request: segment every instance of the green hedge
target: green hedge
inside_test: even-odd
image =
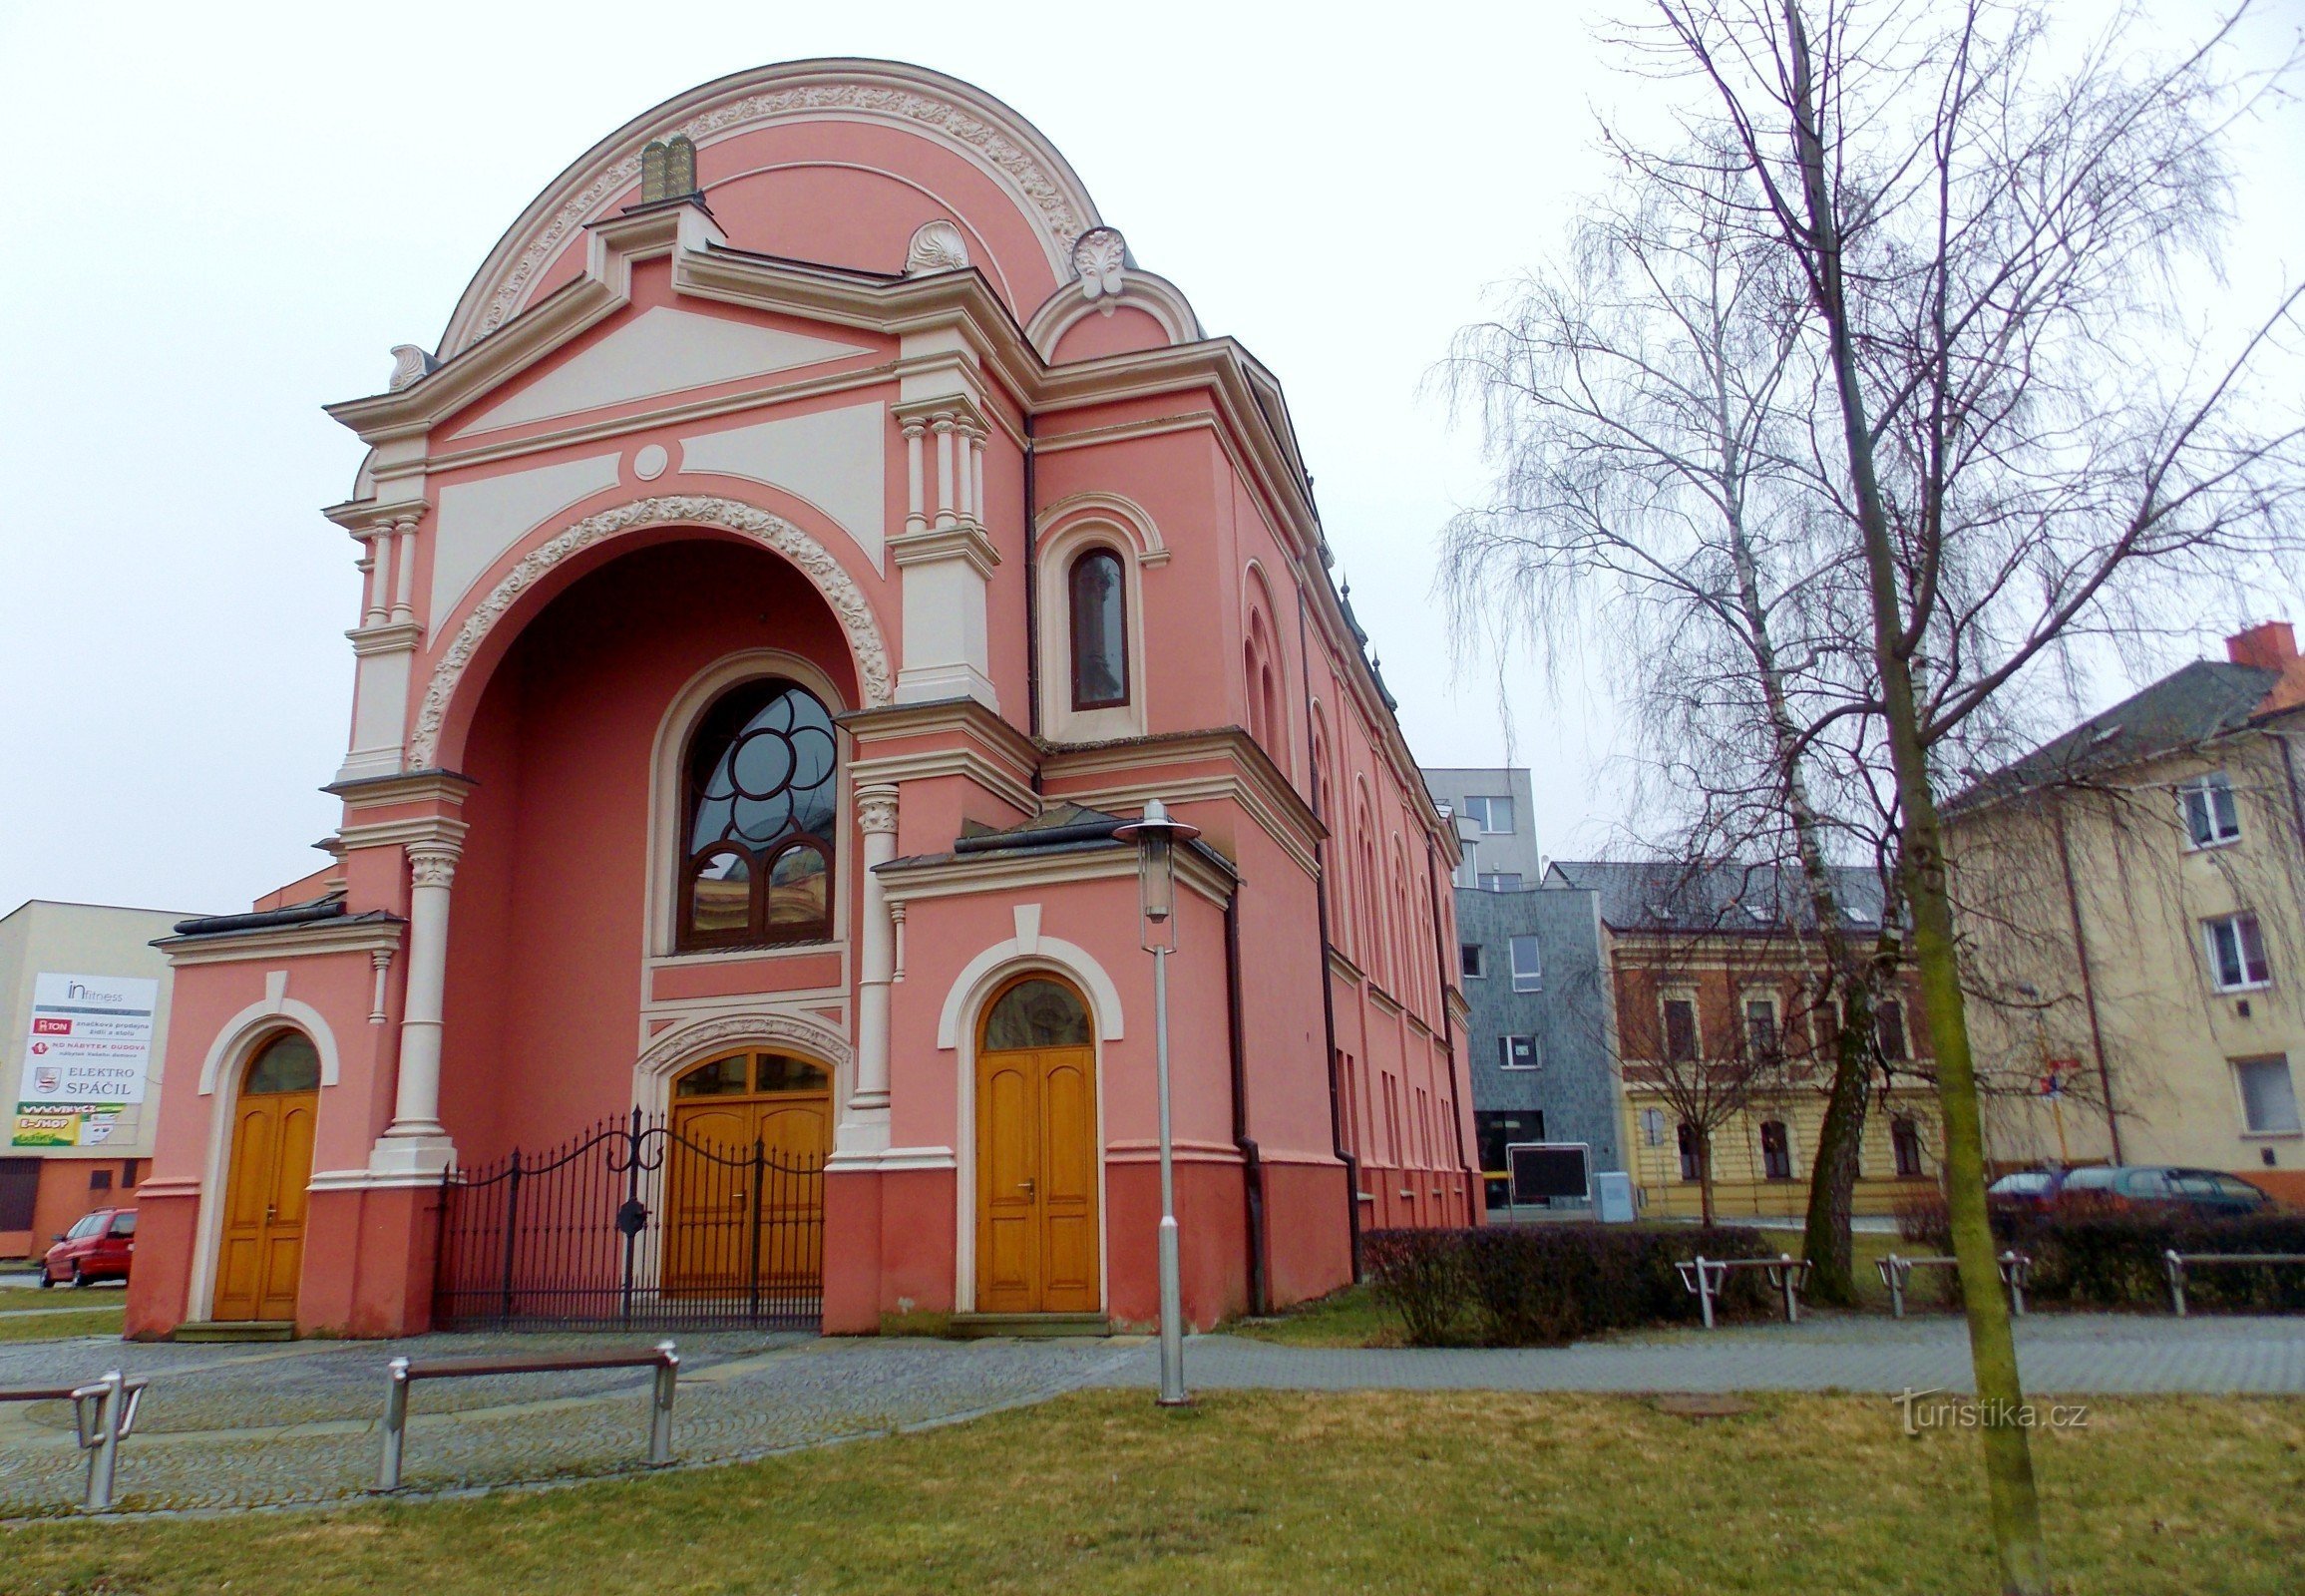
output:
[[[2169,1302],[2163,1253],[2305,1253],[2305,1214],[2278,1210],[2245,1217],[2211,1218],[2168,1207],[2122,1206],[2076,1199],[2048,1212],[1996,1202],[1991,1215],[1998,1249],[2017,1249],[2032,1258],[2028,1302],[2092,1308],[2168,1309]],[[2187,1310],[2251,1313],[2305,1312],[2305,1266],[2216,1266],[2187,1270]],[[1937,1253],[1951,1253],[1950,1226],[1942,1197],[1932,1197],[1898,1207],[1902,1239]],[[1948,1278],[1946,1295],[1958,1302],[1958,1283]]]
[[[1376,1298],[1399,1313],[1411,1345],[1554,1346],[1609,1330],[1700,1321],[1698,1300],[1683,1284],[1675,1265],[1693,1258],[1772,1258],[1780,1251],[1751,1229],[1729,1227],[1652,1231],[1588,1223],[1378,1231],[1364,1237],[1364,1257]],[[1716,1313],[1729,1318],[1765,1316],[1772,1300],[1760,1271],[1732,1271]]]

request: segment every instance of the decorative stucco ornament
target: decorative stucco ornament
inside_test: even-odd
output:
[[[905,265],[905,275],[912,276],[966,268],[969,264],[964,235],[952,220],[940,218],[923,224],[912,236]]]
[[[1071,260],[1086,299],[1112,298],[1122,291],[1126,261],[1126,246],[1120,230],[1107,226],[1099,226],[1082,233],[1073,246]]]
[[[419,346],[412,344],[395,345],[391,350],[395,363],[388,382],[388,391],[398,392],[414,384],[435,369],[437,363],[429,353]]]

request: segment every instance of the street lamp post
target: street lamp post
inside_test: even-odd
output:
[[[1161,1358],[1159,1403],[1180,1406],[1188,1401],[1183,1375],[1182,1322],[1178,1224],[1175,1215],[1166,962],[1176,946],[1174,847],[1199,835],[1198,828],[1173,820],[1160,800],[1148,800],[1140,820],[1115,829],[1115,838],[1138,845],[1140,889],[1140,945],[1154,957],[1155,1022],[1161,1212],[1158,1236]]]

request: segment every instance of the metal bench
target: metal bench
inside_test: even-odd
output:
[[[674,1342],[666,1341],[645,1350],[504,1358],[477,1357],[416,1361],[396,1356],[387,1364],[388,1390],[384,1420],[384,1441],[378,1491],[388,1492],[400,1489],[410,1387],[416,1381],[653,1367],[656,1372],[651,1395],[648,1463],[657,1467],[671,1462],[671,1425],[679,1360]]]
[[[2305,1253],[2180,1253],[2172,1249],[2163,1251],[2163,1260],[2170,1290],[2173,1313],[2177,1317],[2186,1317],[2185,1276],[2188,1268],[2209,1265],[2305,1265]]]
[[[1916,1267],[1958,1268],[1958,1260],[1950,1256],[1905,1257],[1892,1251],[1877,1263],[1878,1272],[1891,1297],[1893,1316],[1899,1319],[1905,1318],[1905,1296],[1911,1273]],[[2011,1250],[2002,1252],[1997,1260],[2002,1281],[2009,1292],[2014,1316],[2021,1317],[2026,1313],[2025,1292],[2029,1284],[2031,1260],[2029,1255]]]
[[[120,1442],[132,1434],[148,1381],[128,1378],[115,1369],[94,1382],[76,1387],[0,1389],[0,1402],[67,1400],[73,1402],[78,1445],[89,1454],[89,1470],[83,1508],[88,1511],[107,1511],[113,1506]]]
[[[1780,1296],[1788,1324],[1798,1320],[1797,1298],[1805,1286],[1810,1267],[1808,1261],[1781,1253],[1774,1259],[1708,1259],[1702,1256],[1675,1265],[1686,1288],[1699,1297],[1704,1329],[1716,1329],[1715,1301],[1725,1288],[1728,1274],[1732,1269],[1760,1269],[1766,1272],[1769,1288]]]

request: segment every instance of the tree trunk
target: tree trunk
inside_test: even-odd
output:
[[[1809,237],[1815,257],[1814,299],[1825,326],[1869,582],[1874,649],[1902,820],[1903,887],[1912,921],[1913,955],[1936,1061],[1954,1249],[1965,1300],[1996,1550],[2003,1589],[2014,1596],[2048,1596],[2050,1581],[2011,1322],[1999,1279],[1985,1195],[1981,1116],[1958,970],[1941,826],[1929,778],[1889,525],[1878,477],[1842,273],[1841,240],[1827,182],[1808,43],[1797,0],[1783,0],[1793,81],[1794,140]]]
[[[1717,1222],[1717,1210],[1712,1140],[1711,1132],[1701,1132],[1699,1139],[1699,1151],[1702,1223],[1709,1229]]]
[[[1818,1301],[1843,1306],[1855,1305],[1852,1226],[1854,1186],[1859,1172],[1859,1157],[1869,1104],[1872,1048],[1866,1044],[1872,1020],[1870,996],[1859,983],[1843,987],[1843,1020],[1835,1048],[1835,1068],[1812,1167],[1804,1229],[1804,1254],[1811,1266],[1805,1294]]]

